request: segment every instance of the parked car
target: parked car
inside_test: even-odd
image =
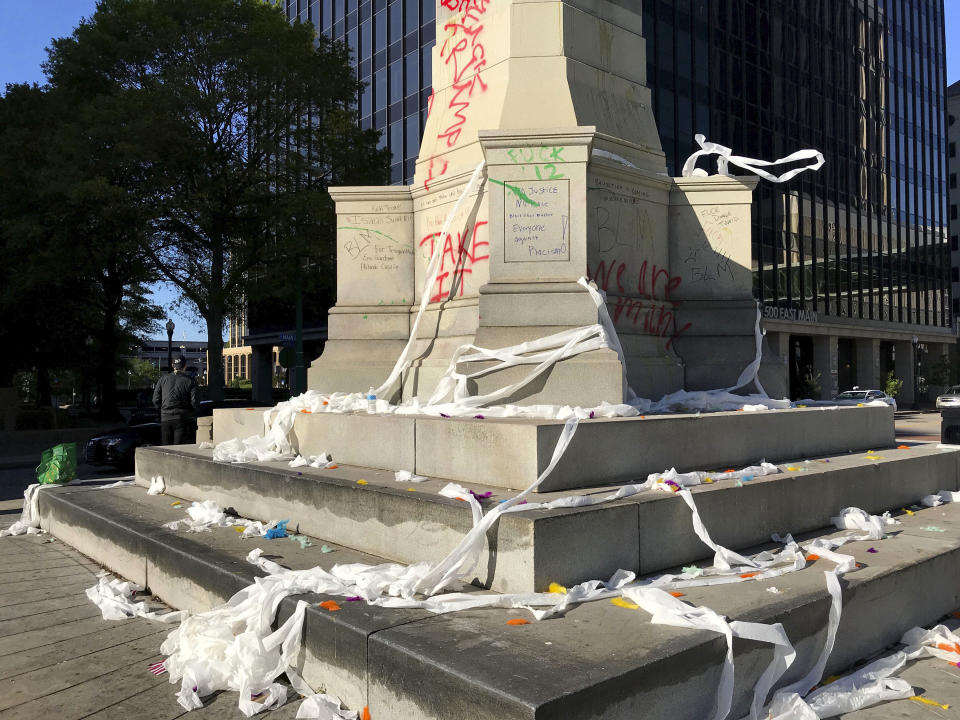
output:
[[[950,387],[946,392],[937,397],[936,402],[936,409],[960,407],[960,385]]]
[[[843,401],[852,401],[858,403],[862,403],[873,402],[879,400],[892,407],[896,410],[897,405],[895,399],[882,391],[873,389],[863,389],[855,388],[855,389],[842,392],[835,396],[834,400]]]
[[[107,431],[89,439],[85,445],[81,455],[82,461],[92,465],[110,465],[123,470],[131,470],[134,466],[136,448],[161,444],[161,426],[159,421],[152,422],[139,422]],[[232,399],[221,401],[201,401],[197,413],[198,417],[211,416],[214,409],[229,408],[270,407],[271,404],[241,399]],[[189,442],[194,442],[196,437],[191,437]]]

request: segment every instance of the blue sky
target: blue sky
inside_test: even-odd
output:
[[[2,0],[3,21],[0,25],[0,87],[13,82],[45,82],[40,64],[47,58],[45,50],[51,38],[69,35],[81,18],[91,16],[96,6],[96,0],[44,0],[37,2]],[[188,311],[177,311],[172,307],[177,295],[170,289],[161,285],[155,288],[154,301],[165,307],[177,326],[176,335],[178,339],[196,340],[206,338],[205,326]],[[960,79],[960,0],[945,0],[947,51],[947,79],[950,84]]]

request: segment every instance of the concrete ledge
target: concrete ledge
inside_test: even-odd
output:
[[[213,442],[217,444],[235,438],[244,439],[253,435],[263,435],[265,431],[264,414],[264,408],[224,408],[213,410],[212,431]]]
[[[774,462],[892,446],[895,442],[893,411],[890,407],[841,407],[759,412],[736,412],[583,420],[561,462],[539,490],[545,492],[635,482],[671,466],[683,471],[713,467],[745,466],[763,459]],[[525,419],[462,419],[388,415],[318,413],[297,415],[294,425],[296,444],[302,454],[315,455],[325,451],[344,463],[389,470],[413,470],[422,475],[495,487],[521,489],[532,483],[547,466],[562,429],[563,422]],[[257,424],[247,411],[217,411],[214,427],[215,441],[251,435]],[[222,428],[220,412],[233,413]]]
[[[765,459],[772,462],[893,446],[895,439],[892,407],[845,407],[833,409],[801,409],[765,412],[730,412],[693,415],[653,415],[644,417],[583,420],[562,460],[540,488],[541,492],[641,481],[651,474],[674,466],[680,471],[710,468],[742,467]],[[532,483],[548,465],[564,423],[532,420],[464,420],[417,418],[417,473],[501,487],[522,488]]]
[[[392,472],[347,466],[323,471],[309,468],[291,469],[284,463],[214,464],[208,451],[182,446],[137,449],[137,480],[145,487],[153,475],[163,475],[169,493],[192,500],[212,500],[247,517],[265,520],[288,519],[302,531],[381,557],[404,562],[437,561],[452,550],[472,525],[467,505],[436,494],[447,482],[435,478],[414,486],[394,482]],[[620,567],[646,574],[706,558],[710,553],[693,532],[690,511],[679,496],[649,491],[621,501],[583,508],[510,513],[492,527],[473,579],[479,585],[509,592],[543,590],[553,581],[568,585],[608,575]],[[841,508],[853,505],[874,512],[905,506],[934,491],[960,489],[960,451],[942,451],[928,445],[904,450],[883,450],[879,455],[847,454],[781,466],[796,469],[744,483],[741,488],[730,480],[694,488],[698,509],[716,541],[737,550],[766,542],[772,533],[807,532],[828,526]],[[493,493],[483,504],[488,509],[514,494],[498,488],[471,483],[473,490]],[[612,486],[584,492],[603,495],[617,490]],[[566,491],[541,494],[544,501],[570,493]]]
[[[324,596],[306,595],[308,607],[301,667],[309,683],[341,696],[353,709],[368,705],[373,717],[437,720],[466,717],[478,720],[574,720],[603,719],[698,720],[709,717],[726,647],[719,634],[650,624],[648,614],[598,602],[576,607],[564,618],[514,628],[505,623],[522,611],[488,609],[435,616],[414,610],[390,610],[341,601],[341,612],[329,613],[314,604]],[[43,526],[64,540],[67,527],[83,529],[73,536],[80,550],[115,570],[120,555],[134,560],[132,567],[145,567],[149,588],[172,604],[199,610],[219,602],[252,581],[259,571],[242,559],[254,545],[229,528],[196,535],[164,531],[159,524],[185,514],[169,506],[170,496],[149,497],[139,488],[104,490],[65,487],[45,490],[39,499]],[[960,604],[960,505],[949,505],[902,517],[892,539],[843,546],[863,566],[843,579],[843,609],[836,646],[824,673],[830,675],[886,646],[914,624],[930,624]],[[783,624],[797,651],[797,661],[782,683],[797,679],[813,664],[823,643],[829,606],[823,575],[833,564],[821,559],[802,571],[769,580],[688,589],[683,601],[712,608],[732,620]],[[733,717],[745,716],[756,681],[772,656],[769,645],[737,641],[734,647],[736,666]],[[328,555],[287,541],[257,541],[281,564],[294,569],[354,562],[378,562],[377,558],[340,548]],[[291,596],[282,602],[276,622],[286,620],[300,598]],[[777,596],[765,591],[773,584],[783,592]],[[924,531],[933,522],[945,533]]]

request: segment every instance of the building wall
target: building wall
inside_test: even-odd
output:
[[[947,91],[947,150],[949,210],[948,215],[951,258],[952,309],[954,317],[960,316],[960,244],[960,190],[960,80],[950,86]]]

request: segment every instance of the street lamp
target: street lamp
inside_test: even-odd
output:
[[[913,362],[914,380],[913,384],[914,388],[914,400],[912,409],[916,410],[920,410],[919,399],[919,355],[918,351],[919,345],[919,339],[917,336],[913,336],[911,340],[913,352]]]
[[[168,339],[167,348],[167,370],[168,372],[172,371],[172,339],[175,325],[171,318],[167,322],[165,325]]]

